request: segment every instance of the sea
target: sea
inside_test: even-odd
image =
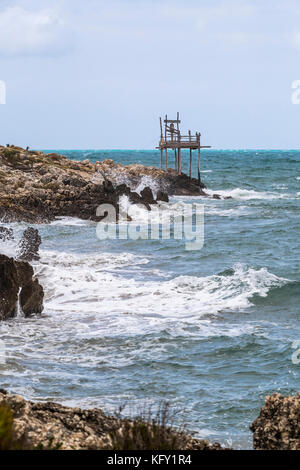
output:
[[[204,205],[204,246],[197,250],[187,250],[185,239],[98,239],[96,222],[63,217],[51,223],[37,226],[42,238],[40,260],[32,263],[45,291],[44,313],[25,320],[21,311],[15,319],[0,323],[0,387],[35,401],[49,400],[72,406],[99,407],[112,414],[124,406],[123,414],[129,416],[166,401],[176,412],[175,425],[185,427],[199,437],[239,449],[252,449],[252,434],[248,427],[258,415],[267,395],[277,392],[287,395],[296,394],[300,388],[300,271],[300,150],[203,150],[201,156],[201,176],[209,194],[219,194],[223,199],[196,197],[171,197],[169,203],[160,203],[164,214],[180,212],[188,205],[199,204]],[[71,159],[97,161],[109,158],[123,164],[139,163],[149,166],[160,166],[160,154],[155,150],[55,150]],[[13,223],[16,241],[3,243],[1,251],[13,255],[26,224]],[[147,209],[138,209],[136,222],[147,224]],[[155,183],[149,177],[141,186],[152,186],[155,193]],[[188,154],[183,153],[183,171],[187,172]],[[195,160],[194,177],[197,171]]]

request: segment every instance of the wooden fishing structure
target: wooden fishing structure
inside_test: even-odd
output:
[[[165,169],[168,169],[168,149],[174,150],[175,162],[175,169],[180,175],[182,172],[181,149],[189,149],[189,176],[191,179],[192,171],[192,164],[193,150],[198,150],[198,183],[201,184],[200,166],[201,148],[211,148],[211,146],[201,146],[201,136],[200,132],[196,132],[196,134],[192,135],[190,130],[188,131],[188,135],[182,135],[179,128],[181,121],[179,118],[179,113],[177,113],[177,119],[168,119],[167,115],[165,116],[164,123],[164,127],[160,116],[160,129],[161,133],[159,145],[157,148],[160,149],[161,161],[161,170],[163,167],[163,152],[165,152]]]

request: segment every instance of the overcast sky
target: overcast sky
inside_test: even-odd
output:
[[[210,144],[215,148],[300,148],[300,107],[291,103],[291,83],[300,78],[300,0],[103,0],[0,0],[0,79],[7,83],[7,104],[0,106],[0,144],[12,143],[36,148],[154,148],[159,138],[159,116],[167,114],[171,117],[180,110],[183,130],[201,130],[203,144]]]

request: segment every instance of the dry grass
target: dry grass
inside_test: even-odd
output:
[[[155,412],[152,406],[145,407],[141,414],[130,420],[124,420],[121,429],[111,432],[110,436],[112,440],[112,450],[180,450],[184,448],[189,438],[183,425],[175,428],[174,423],[175,419],[180,411],[172,408],[169,402],[160,402]],[[119,408],[116,418],[120,419],[125,406]]]

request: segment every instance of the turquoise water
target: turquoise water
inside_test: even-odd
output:
[[[34,399],[51,399],[72,405],[99,406],[111,412],[121,403],[128,402],[130,407],[144,407],[145,403],[167,399],[183,410],[182,415],[189,427],[200,436],[239,448],[251,448],[252,440],[249,425],[257,416],[267,394],[275,392],[294,394],[299,390],[300,366],[292,363],[293,341],[300,340],[299,306],[300,296],[299,254],[300,151],[211,151],[202,151],[202,180],[211,191],[233,198],[227,200],[172,198],[165,210],[180,209],[185,204],[199,202],[205,206],[205,244],[201,251],[186,251],[184,241],[164,240],[97,240],[95,224],[72,219],[65,219],[39,227],[43,241],[41,261],[34,266],[46,290],[45,311],[42,316],[26,320],[20,317],[1,325],[0,333],[6,348],[6,364],[0,364],[0,386]],[[62,151],[69,158],[95,161],[110,158],[123,164],[136,163],[159,165],[159,154],[155,151]],[[24,226],[13,224],[19,236]]]

